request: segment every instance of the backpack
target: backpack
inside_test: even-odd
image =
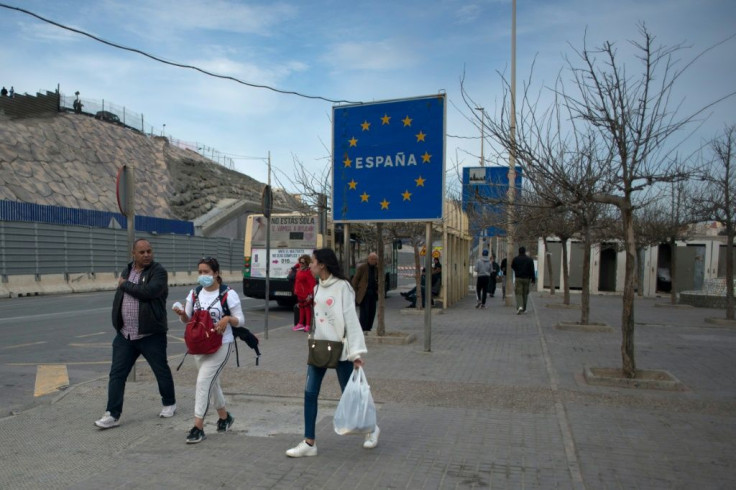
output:
[[[202,308],[199,302],[198,294],[202,290],[199,286],[193,296],[194,310],[192,316],[186,326],[185,335],[185,342],[187,346],[187,352],[193,354],[211,354],[217,351],[222,344],[222,335],[216,332],[214,326],[209,310],[219,301],[223,301],[222,287],[221,285],[220,295],[206,308]]]
[[[239,367],[239,353],[237,345],[237,339],[239,338],[245,342],[248,346],[256,352],[256,365],[259,365],[259,359],[261,355],[259,348],[259,340],[248,328],[240,327],[231,327],[235,339],[236,361],[237,366]],[[220,285],[218,299],[222,306],[223,316],[230,316],[230,310],[227,304],[227,295],[231,289],[225,285]],[[192,318],[187,325],[187,329],[185,333],[185,339],[188,349],[177,368],[177,372],[183,363],[187,354],[196,352],[189,350],[189,345],[186,334],[189,330],[189,325],[199,312],[205,312],[209,318],[210,324],[214,327],[208,310],[216,303],[214,302],[205,310],[194,310]],[[203,286],[198,286],[195,290],[192,297],[194,304],[198,300],[198,296]],[[221,344],[222,336],[218,335],[220,342],[218,349]],[[201,320],[206,323],[208,319],[204,318]]]

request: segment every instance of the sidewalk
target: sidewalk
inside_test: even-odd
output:
[[[590,320],[611,324],[615,332],[580,333],[556,329],[558,321],[579,321],[580,310],[546,307],[562,298],[533,293],[528,314],[518,315],[498,297],[489,299],[487,310],[476,310],[472,294],[442,315],[432,315],[431,352],[424,352],[424,316],[400,314],[406,303],[397,293],[387,300],[386,330],[416,333],[417,341],[406,345],[370,344],[365,369],[377,404],[381,436],[377,449],[363,450],[361,438],[334,434],[331,417],[340,394],[335,375],[329,372],[323,385],[317,429],[319,456],[292,460],[283,453],[303,438],[302,398],[306,357],[305,335],[285,326],[271,327],[268,340],[262,340],[261,366],[254,367],[252,351],[240,343],[241,368],[235,368],[234,355],[221,380],[235,421],[232,432],[217,434],[214,411],[206,419],[207,440],[193,446],[184,442],[192,421],[195,363],[189,358],[175,376],[178,412],[172,419],[159,419],[160,399],[148,365],[138,364],[138,382],[128,384],[121,427],[99,432],[92,423],[105,412],[106,378],[75,386],[49,403],[0,421],[0,483],[6,489],[66,488],[85,489],[114,488],[481,488],[582,489],[735,488],[736,480],[736,329],[708,324],[704,318],[726,316],[722,310],[661,307],[665,299],[636,299],[636,356],[638,368],[667,370],[687,386],[688,391],[674,392],[588,386],[582,376],[584,366],[620,367],[620,296],[594,296]],[[180,359],[171,359],[173,370]]]

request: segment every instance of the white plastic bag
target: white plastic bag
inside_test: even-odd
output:
[[[337,406],[334,417],[334,428],[336,433],[340,435],[355,434],[364,434],[374,432],[376,425],[376,411],[374,403],[366,377],[361,366],[353,371]]]

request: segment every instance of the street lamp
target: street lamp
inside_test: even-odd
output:
[[[166,124],[163,124],[162,132],[162,136],[165,136],[165,132]]]
[[[481,122],[480,126],[481,132],[481,143],[480,166],[484,168],[484,108],[482,107],[476,107],[475,110],[480,111],[481,115]]]

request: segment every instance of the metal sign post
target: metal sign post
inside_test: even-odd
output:
[[[271,169],[270,150],[268,156],[268,185],[263,189],[262,198],[262,213],[266,219],[266,263],[265,294],[264,338],[268,340],[269,311],[270,293],[270,276],[271,254],[271,215],[273,204],[273,198],[271,186]]]
[[[127,236],[128,250],[132,255],[133,245],[135,238],[135,232],[134,177],[133,166],[123,165],[118,172],[116,186],[116,195],[119,208],[121,213],[126,216],[127,226]],[[136,381],[136,366],[134,364],[129,375],[128,380],[134,382]]]

